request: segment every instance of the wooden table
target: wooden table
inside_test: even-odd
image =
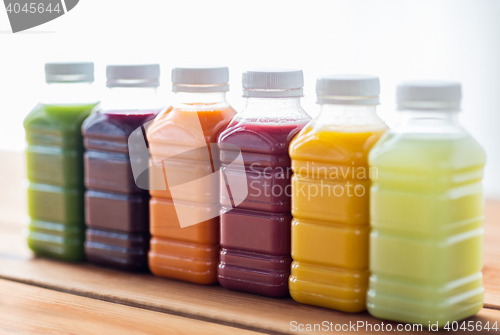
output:
[[[298,304],[291,299],[274,299],[226,290],[216,285],[206,287],[152,276],[151,274],[131,274],[86,264],[71,264],[40,258],[35,258],[26,246],[23,230],[26,223],[25,176],[23,157],[21,153],[4,153],[0,154],[0,333],[43,334],[250,334],[260,333],[279,334],[294,333],[293,320],[297,325],[320,324],[325,321],[341,325],[362,321],[373,326],[388,322],[374,319],[366,313],[349,314],[316,307]],[[500,324],[500,202],[487,201],[485,231],[484,266],[485,307],[474,317],[467,320]],[[360,331],[360,333],[381,333],[374,331]],[[500,333],[490,330],[489,334]],[[396,330],[397,324],[391,323]]]

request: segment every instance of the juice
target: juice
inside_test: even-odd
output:
[[[388,134],[373,150],[370,156],[370,164],[378,169],[378,177],[374,180],[371,192],[371,254],[370,267],[372,272],[367,304],[371,314],[377,317],[405,322],[426,324],[439,322],[440,328],[448,321],[459,320],[473,315],[481,309],[483,304],[482,270],[483,220],[483,199],[481,182],[485,160],[484,150],[468,134]]]
[[[290,229],[291,165],[288,149],[290,142],[311,118],[301,107],[300,99],[303,95],[303,74],[301,70],[270,69],[245,71],[242,76],[243,96],[247,98],[245,107],[235,118],[219,138],[220,155],[222,164],[221,173],[221,233],[220,242],[222,246],[218,271],[219,284],[229,289],[275,297],[288,297],[288,277],[290,273]]]
[[[429,81],[416,81],[399,84],[397,91],[398,110],[402,113],[401,123],[389,132],[377,143],[369,157],[370,166],[377,170],[371,189],[370,279],[367,300],[368,311],[376,317],[408,323],[432,324],[442,328],[448,323],[469,317],[478,312],[483,306],[482,270],[484,202],[481,182],[486,158],[484,150],[459,124],[458,114],[460,110],[461,86],[455,82]]]
[[[220,135],[219,144],[222,165],[221,172],[221,187],[248,188],[248,196],[244,199],[237,199],[232,196],[221,196],[221,256],[218,276],[220,284],[227,288],[276,297],[287,296],[291,261],[290,252],[290,224],[291,220],[290,205],[290,185],[291,171],[288,150],[289,143],[304,125],[304,121],[285,123],[249,123],[242,121],[230,126]],[[241,150],[245,168],[245,172],[228,166],[237,154],[234,150],[235,146]],[[226,179],[246,184],[241,186],[237,184],[226,185]]]
[[[357,312],[365,309],[365,299],[368,282],[369,197],[370,173],[367,160],[369,151],[386,129],[358,129],[344,130],[333,127],[315,127],[311,125],[305,128],[290,145],[290,153],[294,174],[292,180],[293,189],[292,208],[293,219],[292,226],[292,253],[293,261],[290,282],[290,293],[295,300],[304,303],[350,312]]]
[[[149,248],[149,213],[148,209],[149,195],[148,191],[139,188],[134,181],[129,154],[128,139],[132,132],[154,118],[159,111],[102,111],[92,114],[84,123],[82,129],[85,139],[85,184],[88,189],[85,196],[86,206],[86,223],[88,228],[86,234],[85,250],[86,256],[89,261],[131,271],[139,271],[147,269],[147,255]]]
[[[203,176],[210,175],[218,176],[217,171],[220,165],[217,152],[212,152],[213,145],[221,131],[235,114],[232,108],[211,109],[210,105],[199,105],[191,106],[192,109],[174,108],[155,120],[148,130],[147,135],[153,160],[158,164],[163,172],[162,176],[170,176],[157,181],[152,176],[152,184],[164,182],[165,190],[151,190],[150,210],[151,214],[150,230],[152,236],[149,257],[149,269],[156,275],[204,284],[212,284],[216,282],[216,272],[219,248],[219,220],[217,212],[212,219],[204,220],[204,214],[214,210],[218,201],[218,178],[212,183],[197,183]],[[176,192],[175,205],[168,183],[174,181],[195,181],[190,187],[183,188],[181,192]],[[180,206],[186,209],[192,222],[199,222],[184,228],[177,215]],[[202,133],[198,132],[200,124]]]
[[[151,272],[155,275],[202,284],[215,284],[219,247],[219,173],[220,163],[217,146],[217,137],[236,113],[226,101],[225,94],[229,89],[229,71],[227,67],[215,68],[173,68],[172,73],[172,90],[176,92],[174,104],[164,113],[158,116],[148,129],[147,134],[152,161],[150,172],[150,193],[152,197],[150,203],[150,215],[151,248],[148,259]]]
[[[26,154],[29,184],[28,191],[28,211],[31,219],[29,224],[28,245],[37,255],[46,256],[68,261],[79,261],[84,259],[84,253],[83,246],[85,234],[84,212],[83,155],[83,140],[81,132],[81,124],[90,113],[97,103],[77,105],[58,105],[38,104],[25,119],[24,124],[28,146]]]
[[[290,156],[292,160],[292,243],[291,253],[293,260],[289,282],[290,295],[298,302],[349,312],[359,312],[365,310],[366,294],[368,284],[369,212],[369,192],[371,173],[368,164],[368,153],[388,127],[375,113],[380,89],[378,77],[363,75],[328,75],[317,79],[316,85],[317,101],[320,105],[320,113],[299,133],[290,146]]]

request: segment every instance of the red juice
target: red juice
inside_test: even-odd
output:
[[[147,269],[147,256],[149,248],[149,194],[147,190],[140,189],[135,183],[131,167],[128,144],[128,138],[132,132],[154,118],[159,111],[106,111],[93,114],[83,122],[82,129],[86,151],[85,156],[85,183],[87,190],[85,198],[86,222],[87,227],[85,247],[86,256],[89,261],[131,271],[141,271]]]
[[[223,286],[230,289],[276,297],[288,296],[288,282],[291,260],[290,254],[291,208],[291,189],[290,182],[292,174],[288,149],[290,142],[306,123],[302,120],[278,123],[274,120],[268,123],[260,122],[254,123],[243,121],[227,128],[219,137],[219,143],[221,162],[221,186],[230,189],[223,181],[232,180],[231,188],[239,187],[232,181],[237,180],[242,183],[240,187],[248,187],[248,196],[244,199],[236,199],[231,196],[227,197],[221,196],[221,255],[218,273],[219,282]],[[241,150],[245,167],[246,179],[241,170],[233,169],[228,165],[239,155],[236,147]]]

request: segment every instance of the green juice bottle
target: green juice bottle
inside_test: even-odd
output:
[[[486,157],[483,149],[458,123],[458,111],[460,107],[461,88],[459,83],[441,82],[407,82],[398,87],[398,109],[403,111],[403,122],[383,136],[370,153],[369,160],[372,178],[370,213],[371,234],[370,245],[370,268],[371,274],[367,299],[367,308],[373,316],[400,322],[438,325],[439,328],[473,315],[483,307],[482,264],[483,242],[483,216],[484,206],[482,180]]]
[[[29,184],[28,191],[28,210],[30,218],[28,244],[35,254],[67,261],[79,261],[84,259],[85,220],[84,215],[83,138],[81,132],[81,124],[97,104],[90,87],[94,79],[94,63],[46,63],[45,74],[48,87],[45,99],[30,112],[24,121],[28,146],[26,154]]]

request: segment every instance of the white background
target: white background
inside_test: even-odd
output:
[[[494,0],[399,0],[295,1],[259,0],[248,1],[80,0],[79,4],[67,14],[53,21],[24,32],[12,35],[5,10],[0,9],[0,150],[22,150],[25,144],[22,120],[39,99],[44,85],[43,64],[48,61],[93,60],[96,64],[96,88],[103,88],[105,65],[111,63],[136,63],[159,62],[162,67],[163,92],[167,104],[170,97],[170,69],[175,66],[194,65],[227,65],[230,69],[232,90],[227,98],[237,110],[242,107],[240,78],[243,70],[254,67],[290,67],[305,70],[305,90],[304,107],[312,116],[317,113],[314,94],[315,79],[318,75],[332,73],[366,73],[380,76],[382,88],[380,115],[391,126],[398,120],[394,104],[396,83],[406,79],[448,79],[462,82],[464,91],[462,122],[486,149],[488,154],[485,182],[487,196],[500,198],[500,0]]]

